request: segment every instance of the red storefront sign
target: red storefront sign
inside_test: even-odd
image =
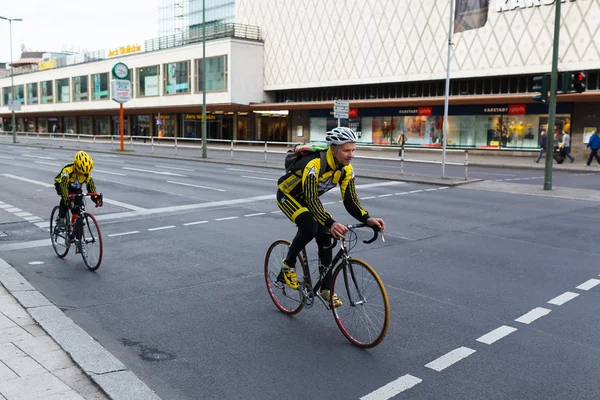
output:
[[[524,104],[517,104],[513,105],[509,105],[508,114],[511,115],[522,115],[526,114],[526,105]]]
[[[349,118],[354,118],[358,117],[358,109],[354,108],[350,108],[348,114]]]
[[[432,107],[419,107],[418,110],[418,116],[432,116]]]

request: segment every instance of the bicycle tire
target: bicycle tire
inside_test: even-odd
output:
[[[269,295],[277,308],[286,315],[294,315],[300,312],[305,306],[306,300],[300,291],[291,289],[279,279],[283,261],[287,255],[290,244],[289,240],[279,239],[272,243],[267,251],[264,265],[265,279]],[[297,276],[300,283],[304,282],[304,277],[308,275],[307,266],[299,254],[298,261],[300,268],[296,265]]]
[[[102,261],[103,253],[103,244],[100,229],[96,219],[92,214],[86,212],[82,217],[81,224],[79,227],[80,239],[79,237],[80,250],[84,263],[91,271],[95,271],[99,268]]]
[[[336,322],[343,335],[353,344],[362,348],[373,348],[382,342],[388,330],[390,317],[389,298],[381,280],[373,268],[365,262],[359,259],[349,258],[347,265],[341,264],[334,271],[331,290],[338,295],[343,304],[337,308],[333,307],[333,295],[331,299],[330,304]],[[359,290],[363,297],[359,297]],[[355,304],[351,306],[351,300]]]
[[[71,229],[69,218],[69,213],[67,212],[64,217],[65,229],[62,231],[57,230],[56,226],[56,222],[58,218],[60,207],[56,205],[51,212],[50,221],[50,237],[53,248],[58,257],[63,258],[68,254],[70,247],[70,233]]]

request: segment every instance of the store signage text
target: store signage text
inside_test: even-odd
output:
[[[507,107],[492,107],[490,108],[484,108],[484,113],[500,114],[509,112]]]
[[[348,114],[349,118],[354,118],[358,117],[358,109],[356,108],[350,108]]]
[[[421,116],[432,116],[432,107],[419,107],[418,110],[418,115]]]
[[[508,114],[511,115],[525,115],[526,113],[526,105],[524,104],[518,104],[514,105],[509,105]]]
[[[203,119],[203,115],[201,114],[185,114],[184,117],[184,119],[189,120],[198,120],[202,121]],[[216,116],[211,114],[207,114],[207,120],[216,120]]]
[[[496,0],[496,8],[497,12],[510,11],[520,8],[522,9],[536,7],[543,5],[553,5],[555,2],[555,0]],[[568,1],[572,2],[576,0],[560,0],[564,3]]]
[[[141,46],[139,45],[130,45],[126,46],[122,46],[113,50],[109,50],[109,52],[108,56],[111,57],[127,54],[139,52],[141,51]]]
[[[50,69],[54,69],[56,66],[56,58],[51,59],[53,60],[45,61],[38,63],[38,70],[40,71]]]

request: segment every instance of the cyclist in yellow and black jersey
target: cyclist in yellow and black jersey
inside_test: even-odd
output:
[[[85,151],[80,151],[75,155],[73,163],[68,164],[62,168],[59,174],[53,179],[57,194],[61,197],[59,215],[57,226],[64,224],[64,217],[70,203],[69,194],[77,194],[82,193],[83,184],[85,184],[88,193],[97,193],[95,185],[91,175],[93,167],[93,160]],[[91,198],[97,206],[102,206],[102,196],[92,196]],[[75,207],[79,207],[79,204],[75,204]]]
[[[302,158],[278,181],[277,204],[286,216],[297,225],[298,231],[290,246],[287,256],[282,265],[284,282],[292,289],[298,288],[295,264],[299,253],[314,237],[317,241],[322,270],[328,267],[332,260],[332,249],[326,249],[332,244],[327,229],[336,240],[343,237],[347,230],[346,226],[334,220],[333,216],[324,209],[319,197],[336,186],[340,187],[343,203],[347,211],[356,219],[380,230],[385,231],[385,224],[382,219],[370,217],[360,204],[355,189],[355,182],[353,169],[350,163],[353,157],[356,146],[357,136],[350,128],[338,127],[326,133],[326,140],[330,145],[324,157],[319,153],[311,154]],[[321,295],[327,302],[330,298],[331,272],[324,279]],[[341,302],[334,293],[334,306],[340,306]]]

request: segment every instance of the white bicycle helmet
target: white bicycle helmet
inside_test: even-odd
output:
[[[347,143],[354,143],[358,141],[357,135],[352,129],[345,127],[336,127],[330,131],[326,132],[326,141],[331,144],[337,145],[341,145]]]

